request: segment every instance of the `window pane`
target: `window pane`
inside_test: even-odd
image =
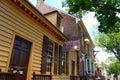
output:
[[[51,72],[52,62],[53,50],[53,45],[52,41],[49,41],[48,47],[47,60],[47,71],[50,72]]]

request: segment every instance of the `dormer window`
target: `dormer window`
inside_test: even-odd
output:
[[[61,20],[59,16],[57,16],[57,22],[56,26],[59,30],[60,28]]]
[[[63,18],[59,12],[55,10],[56,11],[54,11],[44,14],[45,16],[56,28],[61,31],[62,29],[61,22],[62,18]]]

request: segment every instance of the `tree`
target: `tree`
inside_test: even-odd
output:
[[[117,58],[113,57],[115,56],[112,56],[108,57],[107,61],[105,63],[103,62],[100,64],[106,67],[106,70],[109,75],[112,74],[114,74],[114,77],[117,77],[118,74],[120,74],[120,63]]]
[[[98,26],[98,30],[101,32],[108,33],[115,32],[119,32],[120,26],[120,17],[118,15],[120,12],[120,0],[64,0],[66,1],[62,3],[63,5],[63,7],[68,7],[68,12],[71,14],[76,14],[80,17],[83,16],[84,13],[91,12],[95,12],[95,16],[99,22],[101,24]]]
[[[118,33],[108,33],[110,34],[99,33],[97,34],[94,41],[97,47],[98,46],[100,47],[109,53],[114,53],[114,54],[119,61],[120,61],[120,32]]]

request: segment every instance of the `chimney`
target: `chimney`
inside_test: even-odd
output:
[[[37,0],[36,6],[38,9],[40,5],[44,3],[45,0]]]

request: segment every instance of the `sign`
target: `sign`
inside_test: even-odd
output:
[[[74,41],[70,41],[64,42],[63,46],[63,50],[66,51],[73,51],[80,50],[80,40],[76,40]]]

